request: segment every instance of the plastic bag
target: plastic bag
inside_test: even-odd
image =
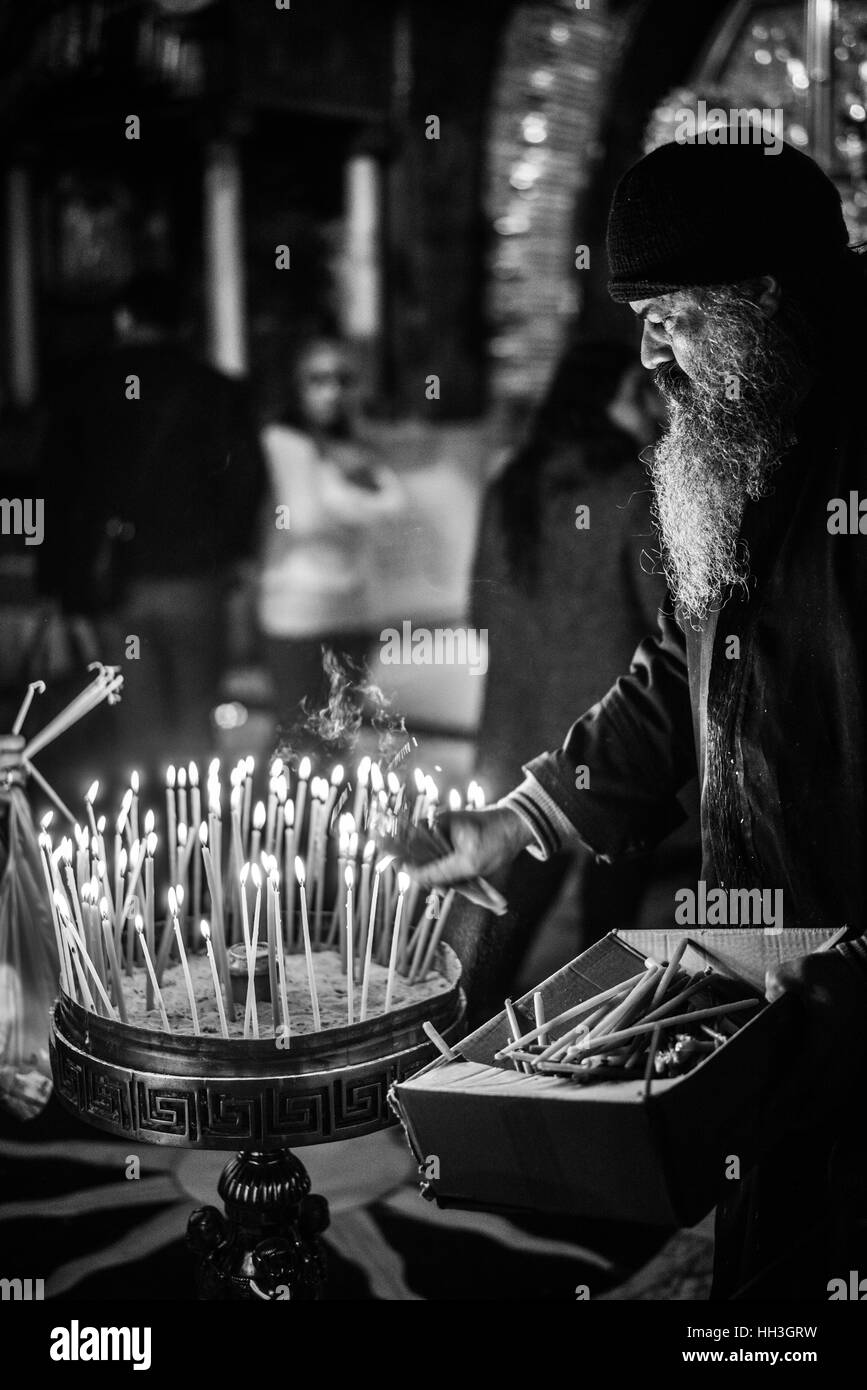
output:
[[[50,1099],[52,1084],[48,1045],[49,1011],[59,989],[59,967],[56,942],[40,856],[37,834],[24,791],[14,787],[3,800],[8,808],[6,864],[0,884],[0,1105],[20,1121],[36,1117]]]

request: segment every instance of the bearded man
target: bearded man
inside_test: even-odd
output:
[[[833,499],[867,494],[867,406],[863,387],[867,302],[864,272],[849,242],[838,192],[813,160],[787,145],[776,156],[734,140],[725,144],[671,144],[656,149],[627,172],[615,192],[608,226],[609,292],[643,321],[642,357],[669,406],[669,428],[649,459],[663,566],[674,598],[674,611],[660,613],[659,633],[640,644],[628,673],[569,730],[562,747],[527,764],[525,782],[489,810],[440,818],[454,851],[416,874],[423,887],[456,883],[493,872],[525,848],[540,857],[579,841],[606,860],[654,847],[681,819],[676,793],[698,771],[701,789],[702,876],[709,888],[783,890],[784,929],[848,927],[848,938],[826,953],[799,957],[770,979],[769,998],[788,990],[806,1006],[800,1091],[780,1097],[780,1113],[801,1128],[719,1203],[714,1297],[823,1297],[841,1250],[828,1162],[840,1164],[847,1103],[833,1086],[843,1056],[862,1059],[867,1045],[867,794],[865,728],[867,709],[867,539],[828,528]]]

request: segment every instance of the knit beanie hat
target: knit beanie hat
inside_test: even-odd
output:
[[[616,187],[608,221],[607,246],[610,271],[609,292],[617,302],[644,300],[688,287],[730,283],[762,274],[819,278],[851,256],[839,192],[813,159],[784,142],[774,154],[761,144],[738,143],[735,137],[730,143],[668,143],[655,149],[629,169]]]

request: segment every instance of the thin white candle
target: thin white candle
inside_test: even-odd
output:
[[[352,864],[347,864],[345,871],[346,897],[345,921],[346,927],[346,969],[347,991],[347,1021],[351,1026],[354,1022],[354,962],[353,939],[353,902],[354,868]]]
[[[411,882],[410,875],[402,871],[397,874],[398,888],[398,895],[393,929],[384,1010],[385,1014],[390,1011],[396,974],[396,966],[400,937],[401,923],[405,898]]]
[[[178,947],[180,960],[183,971],[195,1036],[200,1036],[200,1028],[189,967],[179,922],[175,917],[173,927]]]
[[[367,1011],[372,955],[374,943],[377,904],[382,873],[390,860],[384,857],[375,867],[365,950],[360,1011],[360,1020],[364,1021],[367,1016]]]
[[[221,985],[218,974],[211,940],[209,923],[202,918],[200,925],[201,934],[205,942],[207,954],[210,966],[223,1037],[227,1039],[229,1035],[227,1021],[223,1002]]]
[[[299,888],[303,936],[314,1027],[314,1031],[319,1032],[321,1028],[318,998],[315,979],[305,887],[305,871],[304,864],[300,857],[295,858],[295,870]]]

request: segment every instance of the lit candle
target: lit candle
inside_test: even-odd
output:
[[[97,830],[93,807],[96,798],[99,790],[99,781],[93,781],[85,794],[85,806],[92,834],[97,836]]]
[[[157,837],[152,833],[146,837],[146,854],[144,870],[145,888],[145,928],[147,945],[152,960],[155,949],[154,874],[154,862],[153,857],[156,849]],[[150,979],[146,988],[146,1010],[152,1010],[154,1002]]]
[[[266,820],[266,807],[260,800],[256,804],[253,814],[253,830],[250,855],[250,859],[254,864],[259,862],[262,833]]]
[[[279,920],[276,916],[277,894],[279,883],[279,875],[275,861],[272,857],[269,861],[270,867],[267,883],[267,934],[269,981],[272,1011],[272,1025],[275,1038],[277,1034],[278,1006],[278,998],[279,994],[277,964]]]
[[[68,949],[78,982],[80,996],[84,1002],[84,1006],[92,1012],[97,1012],[93,997],[87,982],[82,963],[85,959],[89,962],[85,948],[75,928],[69,908],[61,889],[54,889],[54,901],[67,942]],[[113,1012],[109,1004],[109,1017]]]
[[[148,975],[153,992],[153,996],[156,1000],[160,1013],[164,1029],[167,1033],[171,1031],[164,1003],[156,977],[152,960],[146,937],[144,920],[141,914],[135,914],[135,929],[141,946]]]
[[[248,981],[244,1028],[246,1037],[248,1021],[255,1039],[259,1039],[258,1015],[255,996],[255,974],[261,906],[261,874],[258,864],[252,863],[251,875],[256,891],[256,895],[250,952],[248,960]]]
[[[248,755],[244,763],[244,784],[242,810],[242,835],[244,846],[248,844],[250,828],[250,821],[252,798],[252,782],[255,765],[253,757]]]
[[[358,948],[359,969],[360,973],[363,968],[368,932],[368,917],[370,902],[370,885],[371,863],[375,848],[375,842],[369,839],[364,847],[361,871],[361,887],[358,911],[359,915]]]
[[[180,961],[183,971],[195,1036],[200,1036],[200,1029],[190,972],[179,921],[174,917],[173,928],[178,947]]]
[[[279,877],[275,871],[275,910],[277,929],[277,954],[278,972],[282,1019],[282,1036],[288,1041],[290,1032],[284,950],[284,942],[282,934],[280,904]]]
[[[296,795],[296,809],[295,822],[297,838],[300,844],[303,831],[304,823],[305,802],[308,783],[312,767],[309,757],[305,757],[300,760],[298,771],[298,783]]]
[[[398,896],[392,935],[392,939],[387,981],[384,1010],[385,1014],[390,1011],[395,980],[397,957],[400,938],[401,922],[405,897],[411,882],[410,876],[406,872],[400,871],[397,876],[398,886]]]
[[[284,833],[284,879],[286,903],[285,908],[286,942],[287,950],[291,952],[295,941],[294,922],[294,912],[295,880],[293,869],[295,853],[294,806],[292,800],[287,800],[283,808],[285,826]]]
[[[121,1022],[125,1024],[128,1020],[122,984],[122,974],[115,946],[108,900],[102,896],[99,904],[101,927],[105,950],[108,960],[116,1006]]]
[[[347,1021],[350,1026],[354,1023],[354,996],[353,992],[354,980],[353,921],[353,902],[354,868],[352,864],[347,864],[345,870],[346,898],[345,918],[346,928],[346,969],[347,991]]]
[[[412,817],[412,824],[417,827],[423,813],[425,797],[425,778],[420,769],[416,767],[413,774],[416,791],[413,808]]]
[[[64,938],[55,900],[49,859],[52,841],[44,829],[39,836],[40,855],[56,938],[61,986],[63,990],[69,997],[73,997],[69,966]],[[47,823],[43,817],[43,826]]]
[[[167,847],[169,859],[169,874],[170,880],[173,884],[178,881],[177,848],[177,819],[176,814],[175,791],[176,774],[174,765],[169,765],[166,772],[166,809]]]
[[[199,856],[195,855],[192,860],[192,872],[193,876],[192,889],[188,907],[193,912],[192,921],[201,920],[202,884],[202,863]],[[198,767],[192,760],[188,767],[188,774],[191,790],[191,826],[196,827],[201,823],[202,814]],[[176,880],[187,886],[187,871]]]
[[[178,821],[189,825],[187,789],[187,772],[184,767],[180,767],[177,772],[177,787]]]
[[[360,1012],[360,1020],[364,1021],[367,1016],[367,1008],[373,947],[374,945],[377,904],[382,874],[391,859],[387,857],[380,860],[375,867],[366,942]]]
[[[175,887],[169,886],[167,894],[167,911],[158,947],[155,965],[155,971],[157,980],[161,985],[164,972],[168,962],[173,936],[173,928],[176,921],[180,927],[179,913],[182,909],[184,894],[183,888],[180,884]]]
[[[210,930],[208,922],[203,919],[200,924],[201,933],[205,942],[206,950],[210,966],[221,1026],[222,1036],[227,1039],[229,1035],[227,1021],[223,1003],[221,987],[210,936]]]
[[[203,822],[200,828],[200,840],[202,857],[212,905],[212,924],[210,929],[213,933],[215,949],[225,992],[226,1001],[231,1017],[235,1019],[235,1010],[231,987],[231,980],[222,917],[222,899],[212,855],[207,842],[207,827]]]
[[[130,774],[130,789],[132,793],[130,809],[130,816],[131,832],[133,840],[139,839],[138,798],[139,798],[140,782],[138,771],[134,770]]]
[[[309,925],[305,887],[305,871],[304,864],[300,857],[296,857],[295,862],[296,877],[299,885],[302,927],[314,1028],[316,1032],[321,1030],[319,1007],[314,971],[312,948]]]
[[[367,799],[367,790],[370,778],[371,760],[366,754],[359,763],[357,770],[353,806],[353,813],[356,824],[363,828],[366,821]]]

